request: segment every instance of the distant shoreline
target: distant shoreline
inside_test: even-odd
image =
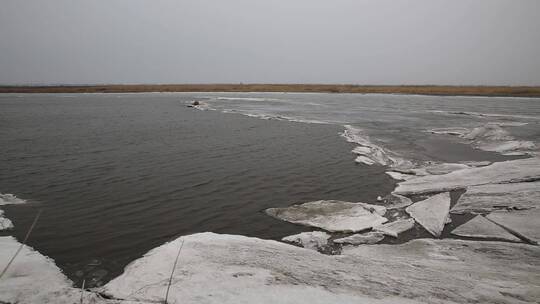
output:
[[[443,96],[481,96],[504,97],[540,97],[540,86],[454,86],[420,85],[389,86],[381,85],[334,85],[312,84],[161,84],[157,85],[143,84],[128,85],[72,85],[38,86],[0,86],[0,93],[132,93],[155,92],[279,92],[302,93],[354,93],[367,94],[371,93],[386,94],[438,95]]]

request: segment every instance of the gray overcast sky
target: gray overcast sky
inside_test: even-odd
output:
[[[0,11],[0,84],[159,83],[340,83],[377,84],[509,84],[540,85],[540,0],[329,0],[182,0],[172,1],[150,0],[100,0],[90,1],[68,0],[2,0]]]

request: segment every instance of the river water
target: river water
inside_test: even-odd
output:
[[[84,279],[92,285],[99,285],[120,274],[126,265],[149,250],[176,236],[205,231],[246,235],[274,239],[310,229],[279,221],[264,214],[263,209],[322,199],[373,202],[392,191],[397,182],[384,173],[393,163],[368,165],[355,162],[356,155],[350,152],[359,142],[394,159],[399,159],[418,167],[428,162],[499,161],[536,153],[540,136],[540,103],[539,99],[339,94],[236,93],[142,93],[130,94],[0,94],[0,193],[9,193],[26,200],[27,204],[2,206],[6,216],[13,221],[16,228],[1,235],[13,235],[22,240],[37,212],[42,209],[41,217],[27,244],[49,257],[78,285]],[[476,129],[484,132],[475,138],[449,135],[447,131],[468,134]],[[350,143],[341,135],[345,130],[354,131],[359,140]],[[197,108],[186,107],[194,101],[202,104]],[[379,158],[375,152],[367,157],[376,162]]]

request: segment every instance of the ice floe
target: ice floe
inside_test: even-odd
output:
[[[449,193],[440,193],[422,201],[417,202],[406,208],[406,212],[417,222],[425,228],[428,232],[439,238],[445,225],[449,213],[450,201]]]
[[[414,226],[415,220],[411,218],[409,219],[402,219],[389,223],[374,227],[374,231],[378,231],[384,234],[392,237],[397,238],[399,234],[408,230],[412,229]]]
[[[383,240],[384,238],[384,234],[380,232],[367,232],[369,233],[361,234],[356,234],[349,236],[341,238],[335,239],[333,241],[334,243],[343,244],[357,245],[366,244],[374,244],[379,242]]]
[[[22,199],[19,198],[12,194],[4,194],[0,193],[0,205],[22,204],[26,203],[26,200]]]
[[[536,207],[540,207],[540,180],[534,182],[499,184],[492,184],[468,187],[465,193],[459,199],[456,205],[451,209],[451,213],[490,212],[499,209],[527,209]]]
[[[15,227],[13,225],[11,221],[12,220],[10,220],[4,216],[4,211],[2,210],[0,210],[0,231],[5,230],[11,229]]]
[[[521,240],[498,225],[478,214],[477,216],[464,224],[453,230],[451,233],[455,235],[466,237],[485,238],[502,240],[516,242],[520,242]]]
[[[305,232],[294,235],[288,236],[281,239],[284,241],[299,245],[304,248],[315,250],[319,250],[328,244],[328,240],[331,236],[327,233],[319,231],[315,231],[311,232]]]
[[[508,211],[495,211],[486,216],[488,219],[500,225],[513,233],[534,244],[539,244],[540,240],[540,209],[535,208],[530,210]]]
[[[488,166],[461,170],[442,175],[432,175],[420,177],[399,183],[394,193],[405,195],[410,194],[438,192],[447,191],[460,188],[465,188],[469,186],[473,186],[487,184],[532,181],[540,179],[540,159],[536,158],[528,158],[526,159],[521,159],[494,163]]]
[[[346,232],[356,232],[371,228],[386,222],[388,220],[380,215],[384,207],[373,205],[332,200],[321,200],[283,208],[270,208],[266,210],[267,214],[276,218],[293,223],[319,228],[333,232],[341,231]]]
[[[514,243],[419,239],[400,245],[374,245],[343,248],[343,255],[331,256],[274,241],[240,236],[201,233],[180,238],[152,250],[126,267],[123,274],[102,287],[100,291],[114,298],[141,301],[163,302],[178,250],[183,245],[171,282],[168,302],[175,303],[387,303],[495,303],[535,302],[540,296],[538,285],[540,269],[540,247]]]

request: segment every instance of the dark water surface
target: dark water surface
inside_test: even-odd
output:
[[[78,284],[86,277],[88,284],[99,284],[121,273],[126,265],[149,250],[178,235],[207,231],[247,235],[274,239],[309,229],[279,221],[265,215],[262,209],[321,199],[333,199],[370,202],[394,189],[394,181],[384,174],[384,167],[356,165],[350,152],[353,146],[338,136],[343,127],[336,125],[319,125],[294,122],[261,120],[236,114],[224,114],[214,111],[200,111],[189,108],[175,96],[155,94],[93,95],[0,95],[0,145],[2,149],[0,160],[0,192],[14,194],[31,202],[24,205],[2,206],[16,227],[11,233],[22,240],[37,211],[42,208],[43,213],[28,242],[30,246],[50,257]]]

